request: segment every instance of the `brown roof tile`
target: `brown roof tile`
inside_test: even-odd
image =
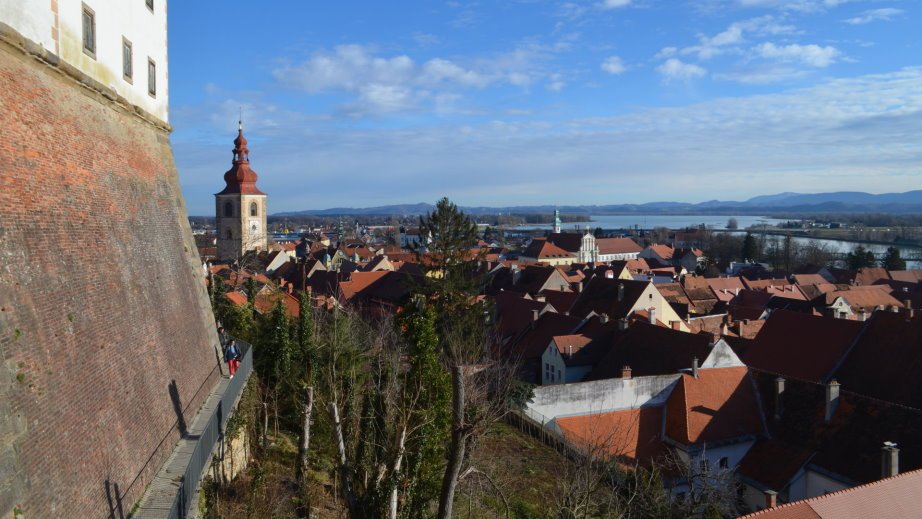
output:
[[[760,434],[763,430],[756,394],[746,367],[699,369],[699,378],[684,373],[678,384],[669,397],[666,404],[666,435],[674,440],[687,445],[738,438],[743,436]]]

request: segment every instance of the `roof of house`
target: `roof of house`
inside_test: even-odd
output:
[[[594,311],[597,315],[606,314],[613,319],[618,319],[627,316],[649,284],[647,281],[624,280],[597,276],[591,279],[584,286],[582,291],[570,310],[571,314],[582,317]],[[623,297],[619,300],[619,287],[623,287],[624,292]]]
[[[542,303],[526,297],[523,293],[500,291],[494,296],[495,310],[500,334],[502,338],[517,335],[533,322],[534,311],[542,312],[546,308],[548,303]]]
[[[768,287],[775,286],[783,286],[790,285],[787,279],[762,279],[752,280],[742,276],[741,279],[746,288],[753,290],[763,290]]]
[[[526,361],[531,359],[540,358],[553,336],[571,334],[580,325],[580,320],[574,317],[551,312],[545,312],[530,326],[526,327],[516,338],[510,353],[519,360]]]
[[[791,445],[775,439],[764,439],[756,442],[741,460],[736,470],[739,475],[760,485],[766,489],[781,492],[812,457],[813,452],[801,446]]]
[[[616,238],[600,238],[596,239],[596,244],[598,248],[599,254],[634,254],[639,253],[642,249],[633,239],[625,237],[618,237]]]
[[[590,375],[591,379],[604,379],[620,377],[622,368],[626,366],[632,367],[632,376],[664,375],[676,373],[683,369],[691,369],[694,358],[698,358],[702,364],[711,352],[710,336],[689,333],[643,322],[633,322],[627,331],[614,339],[614,344],[601,360]]]
[[[742,517],[741,519],[862,519],[870,518],[883,519],[898,519],[914,517],[920,517],[919,490],[922,486],[922,470],[916,470],[863,485],[759,511]]]
[[[544,296],[547,303],[551,304],[559,313],[567,313],[580,294],[572,291],[548,290],[544,290],[540,292],[540,296]]]
[[[855,283],[858,285],[872,285],[879,280],[887,280],[891,278],[887,270],[883,268],[861,268],[855,275]]]
[[[573,254],[577,253],[580,249],[582,245],[582,239],[585,234],[578,232],[562,232],[560,233],[550,233],[547,239],[558,247]]]
[[[829,422],[825,421],[827,385],[787,378],[781,399],[775,396],[776,375],[752,370],[751,375],[756,382],[771,437],[792,446],[807,449],[814,453],[809,465],[846,484],[852,485],[877,480],[881,474],[881,448],[884,442],[895,442],[899,448],[899,464],[902,470],[922,469],[922,447],[917,440],[922,426],[922,411],[915,409],[856,394],[842,384]],[[778,401],[782,404],[780,417],[776,419]]]
[[[520,257],[535,258],[539,260],[546,259],[569,258],[573,256],[570,253],[548,240],[543,238],[534,238]]]
[[[819,274],[794,274],[794,279],[796,284],[802,285],[806,285],[825,284],[830,282],[826,278]]]
[[[551,342],[557,349],[560,354],[564,356],[564,360],[567,365],[584,365],[586,359],[576,358],[584,356],[578,355],[592,340],[586,336],[578,334],[571,334],[569,335],[559,335],[552,337]]]
[[[871,285],[864,287],[852,287],[847,290],[837,290],[823,294],[824,300],[826,305],[834,303],[837,298],[841,297],[845,299],[853,311],[857,311],[861,309],[872,310],[881,306],[888,308],[895,306],[902,306],[903,303],[892,296],[886,286],[878,285]]]
[[[268,290],[262,290],[257,293],[254,302],[254,307],[259,313],[264,314],[270,312],[277,303],[281,302],[286,314],[290,317],[296,318],[300,315],[299,300],[287,292]]]
[[[863,333],[834,375],[843,387],[853,392],[922,410],[922,314],[909,319],[903,313],[883,312],[879,311],[872,314]]]
[[[668,437],[683,444],[691,445],[707,442],[729,440],[745,436],[754,436],[764,432],[754,385],[750,382],[747,367],[700,368],[698,378],[688,374],[683,374],[678,384],[667,399],[665,432]]]
[[[707,284],[718,299],[722,301],[729,302],[736,294],[739,290],[743,290],[745,288],[740,278],[736,277],[722,277],[718,278],[705,278]]]
[[[913,283],[922,282],[922,269],[912,269],[914,270],[890,271],[888,272],[892,280]]]
[[[247,299],[246,295],[242,292],[236,291],[228,292],[225,294],[226,298],[234,304],[238,306],[242,306],[247,303]]]
[[[555,420],[562,433],[568,440],[584,449],[590,455],[606,455],[619,458],[625,465],[641,464],[647,465],[666,453],[666,449],[660,438],[663,409],[660,405],[602,413],[595,413],[559,418]]]
[[[548,288],[557,290],[563,287],[569,288],[569,282],[558,269],[552,266],[534,265],[526,265],[517,275],[513,275],[514,283],[510,289],[534,294]]]
[[[670,246],[666,244],[654,244],[647,247],[647,249],[657,254],[656,255],[665,260],[668,260],[672,258],[674,253],[674,249]]]
[[[742,360],[749,366],[788,377],[817,382],[826,382],[835,366],[839,363],[856,339],[864,323],[823,316],[816,316],[784,310],[776,310],[771,315]]]

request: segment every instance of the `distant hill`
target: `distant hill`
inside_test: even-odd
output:
[[[754,197],[744,201],[725,201],[713,200],[695,204],[668,201],[634,204],[565,206],[544,205],[499,207],[461,207],[468,214],[505,214],[549,213],[557,209],[566,214],[710,214],[751,213],[766,214],[774,212],[807,212],[828,213],[841,212],[922,213],[922,189],[901,193],[872,194],[861,192],[838,192],[809,194],[789,192]],[[272,216],[343,216],[420,215],[433,210],[434,205],[426,203],[417,203],[361,208],[336,208],[276,213]]]

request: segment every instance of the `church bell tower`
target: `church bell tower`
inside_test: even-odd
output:
[[[256,187],[257,175],[249,166],[249,152],[243,132],[241,119],[238,125],[238,135],[234,142],[232,168],[223,175],[226,185],[223,191],[216,194],[216,212],[217,256],[219,260],[236,261],[248,252],[256,250],[266,250],[268,246],[267,229],[267,195]]]

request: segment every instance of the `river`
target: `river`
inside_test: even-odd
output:
[[[633,228],[648,229],[663,227],[671,229],[681,229],[689,227],[696,227],[702,224],[711,229],[725,229],[730,218],[736,219],[741,233],[750,226],[773,226],[786,220],[754,215],[592,215],[589,222],[578,222],[564,223],[561,229],[565,231],[581,230],[589,226],[593,228],[600,227],[606,230],[629,229]],[[793,237],[794,241],[799,244],[813,244],[825,247],[831,252],[845,253],[853,250],[860,245],[873,252],[879,259],[885,252],[889,245],[863,243],[841,240],[833,240],[803,237]],[[513,227],[513,229],[522,230],[552,229],[553,224],[531,224]],[[903,256],[920,254],[921,247],[897,246]],[[907,261],[907,268],[912,269],[922,268],[922,261]],[[775,239],[782,240],[781,236],[765,236],[766,240]]]

